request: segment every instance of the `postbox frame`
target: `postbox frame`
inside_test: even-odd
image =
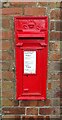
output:
[[[45,100],[46,98],[46,91],[47,81],[46,83],[47,79],[47,66],[48,52],[48,17],[47,16],[37,17],[22,17],[16,16],[14,20],[15,24],[15,38],[16,40],[15,45],[15,49],[16,53],[15,51],[16,55],[15,53],[16,58],[15,56],[16,62],[16,99],[19,100]],[[24,70],[23,69],[24,65],[22,68],[18,66],[22,66],[24,60],[23,55],[23,51],[30,51],[28,50],[33,51],[37,51],[36,47],[33,48],[32,46],[29,48],[28,49],[23,47],[21,46],[23,44],[19,44],[22,40],[20,40],[20,42],[19,42],[18,38],[18,33],[20,30],[18,32],[17,27],[17,25],[16,25],[18,18],[20,20],[25,19],[29,20],[27,19],[31,19],[35,20],[33,19],[45,20],[46,21],[45,25],[46,23],[46,26],[44,30],[42,31],[45,32],[45,41],[40,42],[41,48],[42,49],[45,49],[42,47],[46,46],[46,53],[45,50],[44,51],[44,55],[42,52],[42,56],[43,55],[45,60],[45,64],[43,69],[40,71],[45,71],[44,75],[46,76],[43,76],[44,81],[41,80],[43,85],[43,87],[41,91],[41,92],[44,91],[41,96],[37,95],[38,96],[34,95],[22,95],[22,91],[23,79],[22,81],[23,77],[23,76],[24,75],[19,73]],[[30,41],[26,40],[24,40],[23,39],[24,44],[26,42],[27,43],[31,43],[31,39]],[[35,37],[33,34],[33,40],[32,41],[35,45],[35,39],[34,41]],[[29,35],[30,37],[32,36],[30,35]],[[38,47],[40,48],[39,45]],[[22,55],[22,60],[21,58]],[[22,48],[20,47],[22,47],[23,48],[21,49]],[[37,52],[36,53],[37,55]]]

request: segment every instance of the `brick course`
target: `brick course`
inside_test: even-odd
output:
[[[43,7],[39,8],[33,8],[35,7],[31,8],[33,7],[27,7],[25,8],[24,9],[24,15],[35,15],[33,16],[45,15],[46,13],[46,8],[41,8]]]
[[[0,102],[0,106],[2,110],[2,113],[0,110],[3,120],[9,120],[9,118],[10,118],[14,120],[36,120],[40,119],[44,120],[45,119],[50,120],[50,118],[58,118],[58,120],[60,120],[60,97],[61,93],[60,86],[60,78],[62,78],[62,74],[60,71],[60,61],[62,58],[60,51],[60,45],[61,45],[60,41],[62,38],[62,20],[62,14],[61,16],[62,10],[62,3],[58,2],[3,2],[2,4],[2,8],[0,8],[0,12],[2,9],[2,32],[0,29],[0,40],[2,37],[2,61],[3,59],[2,66],[2,77],[0,71],[0,84],[1,82],[1,77],[2,79],[2,107]],[[49,19],[48,24],[49,25],[48,32],[49,32],[48,41],[49,46],[48,47],[48,67],[47,86],[47,98],[45,101],[39,100],[40,101],[35,100],[31,100],[29,101],[27,100],[17,101],[15,95],[16,97],[16,86],[15,69],[16,69],[15,62],[15,48],[14,43],[15,45],[14,28],[14,16],[48,16]],[[0,57],[1,55],[1,51],[0,52]],[[1,56],[0,59],[1,61]],[[62,101],[61,104],[62,106]],[[1,98],[1,94],[0,96]],[[1,49],[1,46],[0,48]]]
[[[39,114],[44,115],[50,115],[52,111],[52,109],[50,108],[40,108],[39,113]]]
[[[56,24],[56,31],[62,31],[62,22],[61,21],[57,21]]]
[[[2,39],[5,40],[10,40],[12,37],[12,31],[8,30],[10,31],[2,31]],[[1,33],[0,32],[0,34],[1,34]]]
[[[51,19],[58,20],[62,20],[62,15],[61,17],[62,11],[62,10],[58,9],[54,9],[56,10],[51,10],[51,16],[50,14]]]
[[[9,8],[11,9],[7,8],[3,8],[2,10],[2,14],[5,15],[11,15],[20,14],[21,16],[22,12],[22,8]]]
[[[10,28],[10,23],[9,19],[2,19],[2,27],[5,28]]]
[[[25,113],[25,109],[23,108],[17,107],[13,107],[15,108],[4,108],[2,109],[2,113],[7,114],[24,114]]]

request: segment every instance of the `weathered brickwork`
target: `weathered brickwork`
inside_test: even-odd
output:
[[[2,62],[2,82],[1,81],[1,71],[0,74],[0,84],[1,82],[2,84],[2,93],[1,91],[2,96],[0,94],[0,98],[2,97],[2,107],[0,103],[0,110],[3,120],[9,120],[10,117],[11,119],[16,120],[36,120],[40,119],[45,120],[45,119],[50,120],[51,118],[55,118],[59,120],[60,120],[61,113],[60,110],[60,105],[62,105],[62,101],[61,103],[62,98],[60,99],[61,95],[62,96],[61,92],[62,92],[60,88],[62,88],[62,84],[60,80],[62,79],[62,74],[60,70],[62,64],[60,60],[62,59],[61,53],[60,51],[60,47],[62,44],[62,7],[62,3],[60,2],[3,2],[2,4],[2,8],[0,8],[0,13],[2,9]],[[48,67],[47,86],[47,99],[44,101],[38,100],[40,101],[34,100],[29,100],[31,101],[26,100],[26,101],[23,100],[17,101],[15,96],[16,94],[16,86],[15,69],[16,69],[15,62],[15,45],[14,28],[14,16],[48,16],[49,20],[48,21],[49,24],[47,25],[49,26],[48,31],[49,35],[48,36]],[[0,40],[1,38],[1,29],[0,31]],[[0,90],[1,88],[1,84],[0,85]],[[0,59],[1,61],[1,57]],[[2,112],[1,110],[2,108]]]

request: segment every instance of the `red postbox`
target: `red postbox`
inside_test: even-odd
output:
[[[16,99],[21,100],[42,100],[46,99],[46,88],[47,72],[47,52],[48,48],[47,50],[48,42],[48,17],[44,16],[46,17],[15,17],[15,32],[16,46],[16,50],[15,48],[16,52]]]

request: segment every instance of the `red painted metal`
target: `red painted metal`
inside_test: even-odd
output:
[[[48,48],[48,18],[47,16],[43,17],[17,17],[19,16],[15,17],[14,22],[15,20],[15,34],[16,44],[15,48],[16,52],[16,99],[21,100],[42,100],[46,99],[46,89],[47,73],[47,58],[48,54],[47,56]],[[31,52],[35,54],[36,54],[36,63],[35,67],[36,65],[35,73],[25,73],[24,70],[25,69],[24,66],[25,57],[24,59],[24,53],[29,53]]]

